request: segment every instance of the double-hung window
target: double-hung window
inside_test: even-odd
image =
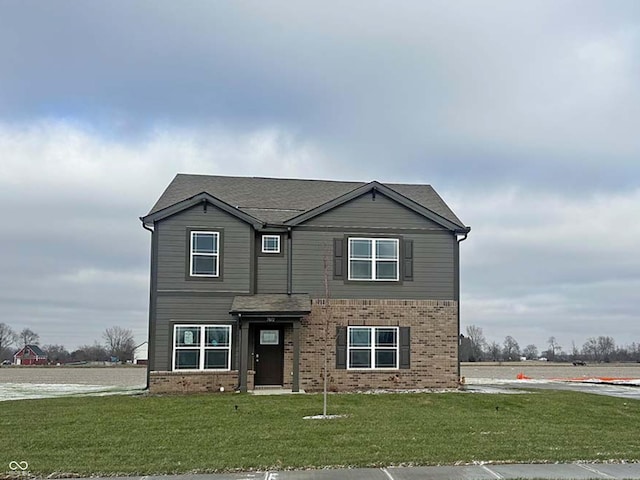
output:
[[[397,369],[399,356],[398,331],[398,327],[348,327],[347,344],[347,369]]]
[[[173,370],[230,370],[231,364],[231,325],[174,325]]]
[[[190,275],[197,277],[219,277],[219,250],[220,236],[219,232],[201,231],[191,231],[190,236]]]
[[[348,247],[348,257],[349,261],[348,274],[348,279],[358,281],[399,281],[399,240],[386,238],[349,238]]]

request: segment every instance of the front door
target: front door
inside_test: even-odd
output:
[[[284,351],[283,332],[282,328],[276,327],[262,327],[260,326],[256,328],[255,347],[255,374],[254,381],[256,386],[264,386],[268,385],[279,386],[283,385],[283,363]]]

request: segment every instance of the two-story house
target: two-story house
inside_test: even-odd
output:
[[[455,387],[458,381],[459,289],[459,245],[470,231],[429,185],[393,184],[177,174],[148,214],[141,218],[144,228],[152,232],[149,328],[149,385],[151,392],[240,390],[245,391],[272,385],[293,390],[316,391],[322,389],[325,354],[328,361],[328,383],[331,390],[389,389]]]

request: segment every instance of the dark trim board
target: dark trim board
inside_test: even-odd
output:
[[[328,231],[343,232],[347,231],[359,234],[364,234],[370,232],[374,232],[373,234],[384,236],[385,235],[418,234],[445,234],[450,235],[453,233],[445,229],[419,228],[374,227],[350,226],[328,226],[306,225],[301,225],[294,227],[294,230],[301,231],[320,231],[324,232]]]
[[[256,230],[261,228],[264,224],[259,220],[253,217],[205,192],[203,192],[158,211],[139,219],[145,224],[149,224],[169,217],[179,213],[187,209],[200,204],[206,209],[208,204],[210,204],[254,226]]]
[[[376,181],[374,181],[356,188],[350,192],[335,198],[315,208],[309,210],[284,222],[287,225],[296,226],[332,209],[342,205],[350,201],[370,192],[374,195],[378,192],[409,209],[438,224],[451,231],[460,233],[469,232],[468,227],[464,227],[444,218],[427,208],[402,195],[388,187]]]
[[[157,293],[158,296],[177,296],[181,297],[184,296],[203,297],[201,296],[208,297],[212,296],[221,297],[233,297],[239,295],[249,295],[252,293],[249,291],[217,291],[174,290],[158,290]]]

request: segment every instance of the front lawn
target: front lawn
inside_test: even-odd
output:
[[[322,413],[322,395],[256,396],[235,394],[178,396],[92,397],[0,402],[0,459],[5,466],[11,461],[28,462],[30,474],[109,474],[143,475],[147,474],[336,466],[376,466],[409,463],[428,465],[481,461],[518,462],[636,460],[640,459],[640,401],[568,392],[544,391],[530,394],[495,395],[451,393],[432,394],[330,395],[330,413],[347,414],[346,418],[327,420],[303,420],[304,416]]]

